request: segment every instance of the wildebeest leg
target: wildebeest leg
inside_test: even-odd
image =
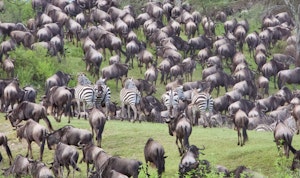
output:
[[[182,156],[184,151],[183,150],[183,146],[181,138],[180,140],[176,135],[176,144],[178,148],[180,155],[181,156]],[[178,141],[179,139],[180,144],[179,146]]]
[[[30,157],[32,160],[33,158],[31,145],[31,142],[30,141],[26,142],[28,143],[28,147],[26,157]]]
[[[121,121],[123,121],[125,117],[125,105],[126,104],[122,103],[121,108]]]
[[[241,135],[240,130],[237,126],[238,141],[238,144],[236,145],[240,145],[240,141],[241,137],[240,139]]]

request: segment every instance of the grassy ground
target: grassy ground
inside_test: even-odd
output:
[[[288,170],[291,164],[291,158],[287,160],[283,157],[280,157],[274,142],[273,141],[273,133],[269,132],[262,132],[248,131],[249,140],[244,147],[237,146],[237,134],[235,130],[227,128],[211,128],[193,127],[192,135],[190,137],[190,143],[200,147],[205,146],[204,155],[199,156],[203,159],[210,161],[212,166],[219,165],[225,166],[231,170],[240,165],[244,165],[249,168],[262,174],[266,177],[292,177]],[[102,146],[105,151],[110,154],[128,158],[137,159],[144,163],[143,150],[145,143],[150,136],[162,144],[168,157],[166,159],[166,170],[162,177],[166,178],[177,177],[178,165],[180,161],[180,157],[175,142],[175,137],[168,135],[168,128],[166,124],[152,123],[132,123],[125,121],[111,120],[106,123],[104,131]],[[24,140],[20,142],[16,138],[16,132],[11,127],[8,121],[1,115],[0,130],[8,136],[9,140],[9,145],[12,151],[14,157],[19,154],[26,155],[27,144]],[[73,126],[91,130],[87,120],[78,120],[74,118],[71,122]],[[44,162],[52,162],[54,152],[49,150],[45,148]],[[55,129],[57,129],[67,124],[67,119],[63,118],[61,123],[56,123],[51,116],[50,118]],[[76,172],[76,177],[85,177],[86,173],[86,164],[82,162],[79,166],[83,172]],[[8,167],[8,159],[3,148],[0,149],[4,159],[3,163],[0,165],[0,169]],[[293,144],[295,148],[300,148],[300,135],[294,135]],[[38,146],[34,143],[32,143],[34,151],[34,158],[38,158]],[[152,177],[156,177],[155,169],[150,168]],[[141,170],[140,177],[145,177],[145,173]],[[80,159],[82,158],[82,153],[79,149]],[[277,163],[283,164],[278,167]],[[45,124],[42,120],[40,124]],[[212,178],[216,175],[210,175]]]

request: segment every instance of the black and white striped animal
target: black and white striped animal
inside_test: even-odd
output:
[[[111,100],[111,92],[110,87],[106,85],[104,79],[100,78],[96,83],[96,87],[97,85],[99,89],[98,92],[97,96],[96,94],[96,99],[95,103],[97,108],[101,108],[101,107],[105,106],[106,110],[105,109],[105,113],[108,117],[108,107]],[[110,119],[109,117],[108,119]]]
[[[175,90],[171,89],[171,90],[166,91],[162,96],[161,98],[162,102],[167,108],[168,113],[170,118],[173,118],[178,116],[178,107],[180,99],[179,93]]]
[[[134,113],[134,118],[130,120],[132,121],[135,122],[138,116],[137,110],[138,110],[141,99],[141,95],[139,91],[133,82],[133,81],[134,80],[130,79],[126,81],[123,88],[121,89],[120,94],[120,98],[122,109],[122,121],[124,117],[125,112],[124,114],[125,104],[127,107],[127,118],[130,118],[130,108],[132,109]],[[137,107],[138,105],[138,109]]]
[[[86,109],[87,108],[93,108],[95,104],[95,91],[93,87],[94,86],[89,85],[83,86],[85,85],[78,85],[74,88],[75,90],[75,94],[74,94],[77,105],[78,113],[78,118],[80,117],[81,107],[80,107],[82,102],[83,106],[83,110],[85,113]]]
[[[192,100],[191,103],[194,107],[193,108],[193,118],[195,119],[197,110],[198,111],[200,111],[200,119],[203,119],[203,126],[207,128],[207,124],[211,127],[209,120],[207,118],[207,113],[209,117],[212,114],[213,110],[214,101],[211,95],[207,92],[200,92],[196,89],[195,88],[192,92],[191,96]]]

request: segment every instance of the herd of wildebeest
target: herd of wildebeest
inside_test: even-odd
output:
[[[293,170],[299,168],[300,153],[291,145],[294,133],[299,134],[300,114],[300,92],[294,88],[300,81],[300,69],[295,65],[296,51],[296,38],[294,30],[294,20],[287,11],[267,14],[262,18],[261,28],[249,33],[249,22],[245,19],[228,18],[235,10],[217,11],[210,16],[203,15],[188,3],[180,3],[172,0],[150,1],[144,4],[139,15],[132,5],[121,7],[117,0],[31,0],[32,6],[36,16],[25,23],[0,22],[0,32],[2,40],[0,47],[0,56],[2,67],[8,78],[0,80],[0,108],[15,130],[18,138],[27,140],[28,145],[27,156],[17,155],[13,158],[6,135],[0,133],[0,143],[5,149],[11,167],[2,170],[5,177],[12,174],[18,177],[30,174],[34,177],[62,177],[64,166],[70,172],[69,165],[76,171],[81,171],[78,166],[79,148],[83,154],[82,159],[87,165],[87,177],[112,177],[116,178],[131,177],[137,178],[141,169],[142,161],[109,155],[101,146],[102,133],[107,119],[122,119],[167,123],[169,128],[169,134],[175,137],[181,159],[178,169],[178,177],[183,177],[189,172],[190,177],[203,177],[209,168],[209,162],[198,158],[204,148],[199,148],[188,141],[193,126],[202,125],[206,127],[227,127],[236,129],[238,133],[238,145],[243,146],[248,139],[247,130],[268,131],[274,132],[274,140],[278,148],[282,145],[287,158],[290,150],[295,156],[291,168]],[[102,84],[92,84],[82,72],[76,77],[59,70],[45,81],[45,92],[41,103],[37,103],[37,92],[33,86],[21,87],[14,71],[14,64],[19,59],[11,59],[10,54],[17,46],[22,45],[29,50],[34,50],[40,47],[47,49],[48,54],[60,61],[65,60],[66,48],[64,44],[66,40],[83,49],[83,59],[86,64],[85,71]],[[147,172],[149,162],[155,164],[159,178],[165,170],[165,160],[164,149],[160,142],[149,138],[144,148],[146,176],[150,176]],[[84,117],[89,120],[91,131],[67,125],[54,131],[48,116],[50,113],[58,123],[63,115],[70,117]],[[105,97],[99,96],[105,91],[107,95],[116,94],[104,83],[115,78],[117,89],[119,79],[124,89],[127,80],[133,81],[134,90],[121,90],[120,97],[121,106],[109,100],[111,96]],[[243,166],[231,171],[220,165],[217,169],[224,176],[237,176],[250,170]],[[42,162],[45,144],[51,149],[55,150],[51,167]],[[136,63],[142,75],[145,66],[144,78],[127,78],[128,71],[135,68]],[[162,77],[159,82],[165,85],[166,91],[160,99],[155,97],[158,76]],[[40,158],[33,159],[31,142],[37,143],[40,148]],[[270,53],[279,41],[284,41],[285,47],[280,53]],[[79,77],[85,77],[89,90],[84,90],[79,81]],[[224,26],[224,34],[215,35],[216,24]],[[68,82],[78,77],[78,88],[68,87]],[[193,73],[199,71],[202,67],[201,80],[193,81]],[[109,57],[105,52],[108,48],[110,54],[108,67],[100,64]],[[88,91],[97,99],[81,98]],[[142,41],[135,32],[140,31],[147,41]],[[269,85],[274,85],[275,93],[269,93]],[[219,87],[224,87],[226,93],[220,96]],[[46,123],[46,127],[38,123],[41,118]],[[212,90],[217,90],[217,96],[211,97]],[[244,52],[245,48],[249,54],[248,60]],[[126,105],[129,112],[123,111]],[[104,101],[97,102],[100,97]],[[135,117],[130,117],[132,111]]]

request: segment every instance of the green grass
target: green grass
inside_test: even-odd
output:
[[[273,132],[262,132],[248,131],[249,140],[244,147],[237,146],[237,131],[227,128],[210,128],[194,127],[190,139],[190,143],[200,147],[205,146],[204,155],[200,155],[200,159],[205,159],[209,161],[213,167],[216,165],[221,165],[225,166],[231,170],[240,165],[244,165],[249,168],[262,174],[266,177],[294,177],[290,174],[286,174],[291,164],[291,158],[280,157],[274,142],[273,141]],[[180,157],[175,142],[175,137],[168,135],[168,128],[166,124],[141,122],[143,123],[133,123],[125,121],[111,120],[106,123],[103,134],[102,148],[109,154],[128,158],[137,159],[145,163],[143,153],[144,146],[148,138],[151,137],[162,144],[168,157],[166,159],[166,169],[163,175],[166,178],[177,177],[178,165],[180,161]],[[0,130],[8,136],[9,140],[9,145],[12,151],[14,157],[19,154],[26,155],[27,144],[24,140],[20,143],[16,138],[16,132],[11,127],[9,122],[5,119],[1,113],[1,121]],[[87,120],[82,119],[80,120],[73,118],[71,121],[71,125],[89,130],[90,128]],[[44,162],[48,163],[52,161],[54,152],[45,147]],[[67,118],[63,118],[61,123],[56,123],[52,117],[50,118],[55,130],[67,124]],[[76,177],[85,177],[86,173],[86,164],[82,162],[79,166],[83,172],[76,172]],[[0,149],[4,159],[3,163],[0,166],[0,168],[8,168],[8,159],[3,148]],[[293,141],[293,145],[296,149],[300,149],[300,136],[295,135]],[[38,146],[34,143],[32,143],[34,151],[34,158],[38,158]],[[156,169],[150,168],[151,177],[156,177]],[[140,177],[145,177],[144,171],[140,171]],[[282,166],[276,165],[279,162],[286,164]],[[79,149],[80,159],[82,158],[82,153]],[[44,121],[39,122],[44,125]]]

